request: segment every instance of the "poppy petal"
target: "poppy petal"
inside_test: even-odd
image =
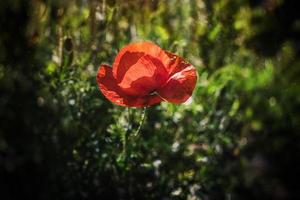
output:
[[[144,107],[145,107],[157,104],[163,101],[163,100],[160,96],[156,95],[147,95],[149,96],[139,97],[130,97],[124,98],[124,106],[135,107],[139,108]]]
[[[99,68],[97,75],[97,80],[98,86],[101,91],[106,98],[112,102],[116,104],[121,106],[138,107],[143,107],[153,105],[159,103],[163,101],[159,96],[155,95],[151,95],[140,97],[136,97],[130,96],[126,94],[121,90],[116,81],[116,80],[113,75],[111,66],[105,65],[101,65]]]
[[[176,73],[181,71],[190,66],[191,66],[191,64],[187,62],[182,58],[181,57],[174,54],[170,52],[166,51],[165,52],[169,58],[169,62],[166,66],[166,70],[168,71],[169,75],[170,76],[171,76]]]
[[[169,58],[167,54],[158,46],[150,42],[136,42],[138,43],[133,43],[126,46],[122,48],[116,57],[114,62],[113,65],[113,74],[117,81],[120,82],[122,81],[125,74],[131,66],[132,66],[136,63],[137,63],[140,58],[145,55],[149,55],[161,61],[164,66],[166,66],[169,62]]]
[[[159,86],[164,85],[168,78],[168,73],[165,68],[161,61],[149,55],[143,55],[138,61],[138,62],[131,66],[125,74],[122,80],[119,85],[123,90],[126,93],[133,96],[144,96],[149,94],[155,91]]]
[[[184,102],[190,98],[191,96],[196,84],[197,79],[197,75],[196,70],[192,65],[188,65],[183,69],[182,70],[175,73],[171,76],[165,85],[161,88],[160,88],[158,92],[161,97],[166,100],[172,103],[179,104]],[[178,69],[174,69],[175,72]]]

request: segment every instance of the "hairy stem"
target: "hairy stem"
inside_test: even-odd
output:
[[[139,126],[135,133],[133,135],[134,137],[138,136],[139,133],[144,123],[146,116],[147,107],[144,107],[142,113],[141,122],[140,120]]]

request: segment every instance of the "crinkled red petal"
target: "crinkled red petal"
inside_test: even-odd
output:
[[[139,97],[131,96],[125,93],[124,92],[118,85],[116,80],[113,75],[112,68],[107,65],[101,65],[99,68],[97,75],[97,80],[98,86],[100,90],[107,99],[116,104],[121,106],[134,107],[144,107],[149,106],[160,103],[162,101],[163,101],[159,96],[155,95],[148,95],[141,97]]]
[[[174,55],[175,54],[168,53],[169,57],[173,59],[167,67],[170,77],[166,84],[159,89],[158,92],[161,97],[166,100],[173,103],[179,104],[184,102],[191,97],[192,94],[196,84],[197,78],[197,73],[195,67],[188,63],[178,56]]]
[[[181,71],[190,66],[191,66],[191,64],[185,61],[183,58],[172,53],[167,51],[165,51],[169,59],[169,61],[167,65],[165,65],[166,69],[167,70],[170,77],[174,74]]]
[[[149,94],[155,91],[168,80],[168,73],[165,68],[161,61],[149,55],[143,55],[138,61],[138,62],[133,65],[126,71],[122,81],[118,84],[120,87],[126,94],[134,96],[144,96]]]
[[[121,82],[123,79],[126,73],[129,69],[130,67],[135,65],[139,60],[142,56],[149,55],[161,61],[161,63],[165,66],[167,66],[169,62],[169,56],[158,46],[150,42],[136,42],[138,43],[133,43],[126,46],[122,48],[116,57],[114,62],[113,65],[113,74],[117,81],[117,82]]]

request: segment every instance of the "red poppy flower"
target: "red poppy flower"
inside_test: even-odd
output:
[[[97,80],[99,88],[103,94],[107,99],[120,106],[137,107],[143,107],[153,105],[165,101],[178,104],[186,101],[191,96],[196,83],[197,78],[196,69],[191,65],[178,56],[163,50],[158,46],[149,42],[140,42],[136,43],[130,44],[121,49],[121,50],[116,57],[112,67],[102,64],[99,68],[97,75]]]

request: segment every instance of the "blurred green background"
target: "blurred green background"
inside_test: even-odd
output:
[[[300,58],[300,13],[295,1],[290,0],[129,0],[13,0],[0,2],[0,200],[21,199],[124,199],[203,200],[226,199],[300,199],[299,180],[300,174],[296,164],[300,157]],[[167,50],[182,56],[197,68],[199,76],[192,100],[183,105],[164,103],[148,108],[145,121],[138,135],[134,135],[142,120],[143,110],[119,107],[106,100],[97,88],[96,73],[101,62],[111,64],[120,48],[131,42],[141,40],[152,41]]]

